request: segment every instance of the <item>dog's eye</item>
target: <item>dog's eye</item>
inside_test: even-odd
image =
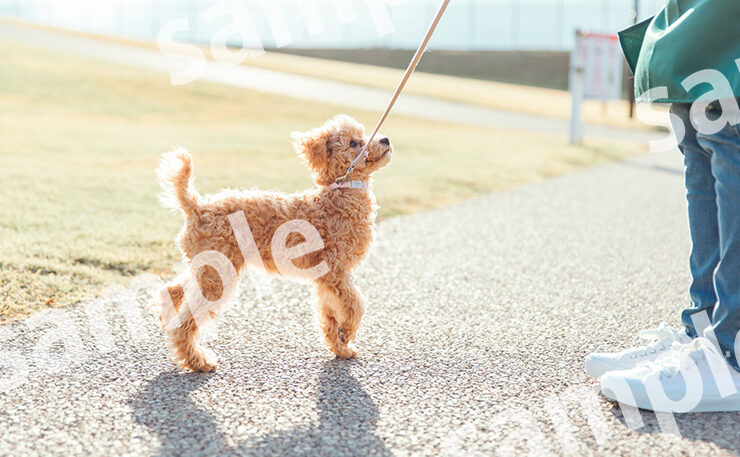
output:
[[[357,142],[353,140],[350,143],[350,147],[354,148],[355,147],[357,146]]]

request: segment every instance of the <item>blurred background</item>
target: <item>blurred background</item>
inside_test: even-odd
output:
[[[453,0],[448,7],[442,24],[431,41],[429,49],[466,50],[570,50],[573,44],[573,31],[577,28],[607,31],[622,30],[633,23],[633,10],[638,7],[638,20],[648,18],[661,9],[665,1],[656,0]],[[371,0],[375,3],[385,6],[391,27],[380,32],[391,32],[379,37],[366,0],[272,0],[280,9],[293,41],[290,46],[312,48],[372,48],[415,49],[438,7],[438,2],[426,0]],[[194,42],[209,42],[219,25],[204,22],[202,13],[217,3],[211,0],[115,0],[109,1],[77,0],[1,0],[0,7],[1,14],[45,24],[93,32],[150,39],[155,38],[162,25],[174,19],[188,17],[193,25],[185,38]],[[301,3],[314,3],[323,24],[332,26],[313,36],[305,26],[301,11]],[[255,24],[266,47],[273,48],[280,46],[271,32],[266,20],[257,20]],[[260,0],[239,1],[256,17],[266,16]],[[370,20],[351,21],[360,16]]]
[[[544,87],[566,89],[569,52],[574,47],[574,33],[576,29],[613,33],[634,23],[652,16],[662,7],[664,0],[453,0],[429,45],[430,50],[440,51],[426,57],[422,63],[425,71],[511,82],[524,82]],[[266,11],[262,0],[244,0],[239,2],[249,11],[264,48],[306,55],[402,68],[408,64],[408,51],[416,48],[437,8],[437,2],[426,0],[278,0],[271,2],[273,11]],[[178,40],[208,45],[227,19],[205,21],[205,12],[219,2],[208,0],[119,0],[103,1],[81,0],[0,0],[0,14],[44,24],[88,32],[150,40],[155,40],[164,23],[187,17],[189,29],[177,35]],[[284,30],[278,37],[270,27],[271,13],[279,9],[279,20],[283,22]],[[307,23],[306,4],[310,4],[317,24],[313,27]],[[532,72],[522,75],[522,71],[535,67],[549,71]],[[227,44],[241,46],[238,40],[230,39]]]
[[[205,194],[226,187],[261,187],[291,192],[312,187],[310,174],[297,159],[290,144],[290,131],[314,128],[339,111],[352,115],[372,130],[440,3],[428,0],[361,1],[357,0],[246,0],[223,2],[199,0],[0,0],[0,201],[0,322],[15,319],[38,309],[74,303],[96,294],[110,284],[125,284],[143,271],[169,278],[180,256],[173,242],[182,220],[157,205],[158,188],[153,171],[161,154],[179,144],[194,154],[197,187]],[[582,145],[568,142],[568,122],[572,104],[568,77],[576,30],[612,34],[658,12],[662,0],[452,0],[423,60],[382,130],[395,144],[394,163],[377,175],[374,187],[380,206],[380,220],[426,209],[641,153],[651,128],[630,117],[630,80],[625,68],[620,98],[584,101],[582,108],[587,133]],[[187,84],[172,85],[171,75],[195,55],[204,57],[204,73]],[[260,51],[227,66],[213,57],[213,44],[228,44],[235,53],[242,45]],[[157,46],[162,37],[188,46],[179,59]]]

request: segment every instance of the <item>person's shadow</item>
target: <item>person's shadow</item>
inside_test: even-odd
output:
[[[710,413],[673,414],[673,418],[680,434],[685,439],[712,443],[719,447],[736,455],[740,455],[740,437],[737,431],[740,426],[740,412],[714,412]],[[637,429],[633,428],[634,432],[642,434],[674,433],[669,430],[663,430],[656,416],[652,411],[639,410],[643,425]],[[615,404],[611,409],[611,413],[626,427],[630,428],[619,406]]]
[[[129,400],[136,422],[147,427],[157,435],[161,444],[159,455],[166,456],[206,455],[270,455],[289,456],[368,455],[391,456],[390,452],[381,438],[377,437],[374,433],[379,414],[376,404],[348,371],[348,362],[335,359],[324,363],[319,377],[317,407],[319,414],[319,422],[272,434],[243,443],[237,447],[230,446],[218,424],[208,412],[201,409],[189,396],[190,392],[205,386],[210,378],[217,375],[185,373],[179,371],[162,373],[143,387],[136,395]]]

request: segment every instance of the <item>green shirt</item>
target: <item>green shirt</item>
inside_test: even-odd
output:
[[[654,17],[619,33],[620,42],[629,66],[634,75],[635,100],[643,102],[663,103],[684,102],[691,103],[698,99],[709,100],[724,98],[740,97],[740,0],[666,0],[666,7]],[[723,76],[729,84],[719,97],[717,93],[707,94],[712,88],[721,89],[717,84],[701,83],[688,90],[682,85],[682,81],[697,72],[709,69],[720,73],[706,72],[694,77],[704,81],[716,81],[719,74]],[[667,96],[658,96],[647,91],[659,87],[667,87]]]

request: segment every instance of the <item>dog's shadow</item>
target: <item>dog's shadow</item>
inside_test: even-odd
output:
[[[324,363],[319,376],[317,407],[320,421],[289,430],[276,432],[263,437],[245,442],[235,447],[229,445],[223,431],[212,415],[198,406],[190,397],[189,393],[206,386],[209,379],[214,375],[177,372],[165,372],[150,381],[133,397],[129,400],[136,422],[148,428],[158,436],[161,444],[159,455],[168,456],[229,454],[244,455],[318,456],[325,455],[371,455],[390,456],[391,452],[374,432],[379,415],[376,404],[348,371],[348,361],[332,360]]]

